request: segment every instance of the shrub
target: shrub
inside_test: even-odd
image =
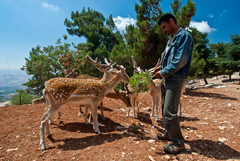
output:
[[[143,92],[147,91],[147,86],[150,85],[150,81],[152,78],[152,73],[150,73],[150,72],[146,70],[145,72],[139,74],[135,73],[133,75],[130,80],[129,84],[132,89],[133,87],[133,89],[136,93]]]
[[[23,90],[15,90],[19,93],[15,95],[11,98],[11,103],[14,105],[20,105],[27,104],[31,104],[33,99],[38,98],[40,97],[38,96],[34,96],[30,94]]]

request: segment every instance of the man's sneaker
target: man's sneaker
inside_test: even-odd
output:
[[[184,143],[176,144],[178,143],[172,143],[170,144],[163,147],[163,148],[166,153],[173,154],[177,154],[186,150],[185,149]]]
[[[164,134],[157,134],[157,138],[161,140],[170,140],[170,138],[168,134],[166,133]]]

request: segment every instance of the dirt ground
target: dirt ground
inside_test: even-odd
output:
[[[183,110],[183,116],[180,120],[180,124],[185,141],[186,152],[176,155],[172,155],[166,154],[163,150],[163,146],[171,142],[156,140],[156,134],[163,132],[162,119],[158,124],[155,120],[155,117],[150,118],[151,108],[151,99],[150,94],[146,92],[139,95],[139,105],[140,113],[135,120],[130,112],[130,118],[126,118],[127,107],[119,100],[104,98],[104,114],[107,119],[103,121],[99,114],[100,129],[103,135],[98,137],[94,132],[91,125],[84,125],[84,117],[78,117],[78,107],[67,107],[62,109],[62,116],[59,121],[55,115],[52,120],[53,124],[49,127],[52,133],[52,137],[45,136],[45,141],[47,150],[43,152],[40,149],[39,142],[40,120],[45,110],[44,104],[0,107],[0,160],[29,160],[33,161],[42,160],[109,160],[145,160],[157,161],[165,160],[240,160],[240,86],[238,83],[240,80],[239,76],[232,81],[228,83],[227,78],[219,77],[219,79],[208,79],[210,86],[203,89],[203,82],[201,81],[188,87],[182,98]],[[161,107],[158,112],[161,113]]]

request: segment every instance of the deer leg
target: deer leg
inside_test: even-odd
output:
[[[46,132],[48,136],[52,135],[49,129],[49,123],[47,123],[47,121],[43,124],[45,124],[45,134]]]
[[[88,124],[91,124],[92,122],[92,112],[90,112],[89,119],[88,120]]]
[[[48,120],[52,115],[52,114],[56,111],[51,109],[51,104],[50,107],[49,106],[48,111],[46,111],[43,115],[41,119],[40,132],[40,146],[42,151],[46,150],[44,138],[44,128],[48,134],[48,135],[52,135],[51,134],[49,130],[49,125],[47,121],[48,121]]]
[[[46,150],[45,144],[44,141],[45,143],[44,136],[44,126],[45,126],[44,122],[41,122],[40,129],[40,141],[39,145],[40,145],[42,151]]]
[[[90,103],[90,108],[92,112],[93,124],[93,128],[95,132],[99,135],[101,135],[101,133],[99,129],[99,124],[97,120],[97,104],[92,103],[91,105]]]
[[[91,124],[93,119],[92,116],[92,111],[90,109],[90,114],[88,120],[88,124]],[[90,106],[88,105],[87,105],[88,107]]]
[[[131,108],[133,109],[133,118],[136,118],[135,113],[135,104],[133,100],[133,99],[130,100],[131,104]],[[130,110],[129,109],[129,111],[130,111]]]
[[[126,107],[128,108],[126,118],[130,117],[129,116],[129,114],[131,110],[131,106]]]
[[[150,116],[153,117],[154,115],[154,110],[155,104],[155,100],[152,96],[152,110]]]
[[[139,108],[138,103],[138,99],[134,100],[136,101],[137,109],[137,115],[139,112]]]
[[[88,123],[87,119],[88,113],[88,105],[85,105],[85,122],[86,126]],[[91,119],[90,117],[89,119]]]
[[[103,101],[99,104],[100,106],[101,112],[101,116],[103,120],[107,119],[104,117],[103,110]]]
[[[61,113],[62,112],[58,111],[58,117],[56,118],[60,119],[61,117]]]
[[[182,107],[181,100],[180,100],[179,104],[180,114],[179,112],[179,117],[182,117]]]
[[[79,110],[78,117],[79,117],[83,116],[81,115],[83,112],[81,108],[82,105],[79,105]]]
[[[41,123],[40,130],[40,132],[42,128],[43,131],[42,131],[44,134],[44,131],[50,135],[51,135],[50,131],[49,130],[49,124],[51,124],[51,120],[49,116],[48,116],[51,109],[51,104],[49,103],[48,96],[44,96],[46,97],[45,100],[46,100],[45,103],[45,109],[47,109],[47,110],[43,115],[41,119]]]
[[[159,98],[160,97],[157,97],[156,102],[156,121],[159,121],[158,112]]]

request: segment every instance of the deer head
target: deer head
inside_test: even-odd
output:
[[[64,77],[69,78],[76,78],[78,76],[78,72],[77,74],[76,69],[73,69]]]
[[[116,70],[112,67],[117,63],[113,63],[110,61],[109,63],[108,61],[105,57],[104,60],[106,64],[99,64],[98,61],[98,56],[95,61],[93,60],[87,55],[86,57],[87,61],[97,66],[99,68],[97,69],[104,73],[103,78],[102,76],[101,82],[104,82],[105,83],[113,77],[113,75],[108,71]]]

